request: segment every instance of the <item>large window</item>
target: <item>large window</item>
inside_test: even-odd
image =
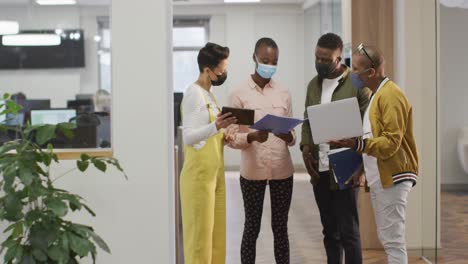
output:
[[[174,19],[173,36],[173,44],[174,48],[173,63],[174,92],[184,92],[187,87],[197,79],[199,72],[197,61],[197,56],[198,52],[205,44],[208,40],[208,26],[209,22],[208,19]]]

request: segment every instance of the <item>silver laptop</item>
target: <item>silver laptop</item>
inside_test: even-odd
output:
[[[352,98],[336,101],[330,103],[311,106],[307,108],[311,131],[314,143],[317,144],[327,143],[333,140],[338,140],[348,138],[358,137],[363,135],[363,129],[359,106],[357,98]]]

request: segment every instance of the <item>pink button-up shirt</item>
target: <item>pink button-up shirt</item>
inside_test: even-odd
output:
[[[296,137],[293,130],[293,140],[289,145],[284,141],[270,133],[267,141],[263,143],[256,142],[248,143],[247,138],[248,133],[253,131],[246,126],[238,125],[231,125],[226,132],[226,137],[229,147],[237,149],[241,149],[241,175],[248,180],[276,180],[288,178],[293,175],[294,169],[288,146],[295,146]],[[282,86],[273,80],[262,89],[250,78],[250,79],[238,87],[230,96],[230,105],[236,108],[255,109],[255,121],[259,120],[268,114],[290,117],[292,116],[292,109],[291,96],[287,88]]]

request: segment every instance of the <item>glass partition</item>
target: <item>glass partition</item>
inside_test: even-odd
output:
[[[69,149],[94,149],[109,150],[111,146],[111,100],[112,96],[111,71],[111,39],[109,18],[110,14],[110,0],[85,1],[79,0],[66,2],[46,1],[0,1],[0,92],[11,94],[11,99],[23,107],[18,116],[2,116],[2,123],[13,129],[0,133],[0,142],[2,143],[19,138],[22,134],[14,129],[23,129],[30,125],[49,124],[54,125],[66,122],[76,123],[75,137],[70,139],[60,134],[49,142],[56,148]]]

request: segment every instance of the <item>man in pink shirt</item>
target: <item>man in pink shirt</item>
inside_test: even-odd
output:
[[[293,176],[294,171],[289,148],[295,144],[296,138],[294,131],[284,135],[274,135],[265,131],[254,131],[245,126],[233,125],[227,130],[226,138],[230,147],[241,150],[241,172],[240,183],[244,202],[245,218],[244,230],[241,248],[241,264],[254,264],[256,255],[256,243],[260,230],[264,198],[266,186],[270,185],[270,194],[272,214],[272,228],[274,236],[274,248],[276,263],[281,264],[288,264],[290,260],[289,253],[288,224],[288,218],[293,188]],[[272,79],[277,67],[279,52],[277,44],[271,38],[261,38],[256,44],[253,59],[256,66],[255,71],[247,80],[233,91],[230,97],[230,105],[236,108],[255,109],[255,121],[259,120],[268,114],[291,117],[292,111],[291,95],[287,89]]]

